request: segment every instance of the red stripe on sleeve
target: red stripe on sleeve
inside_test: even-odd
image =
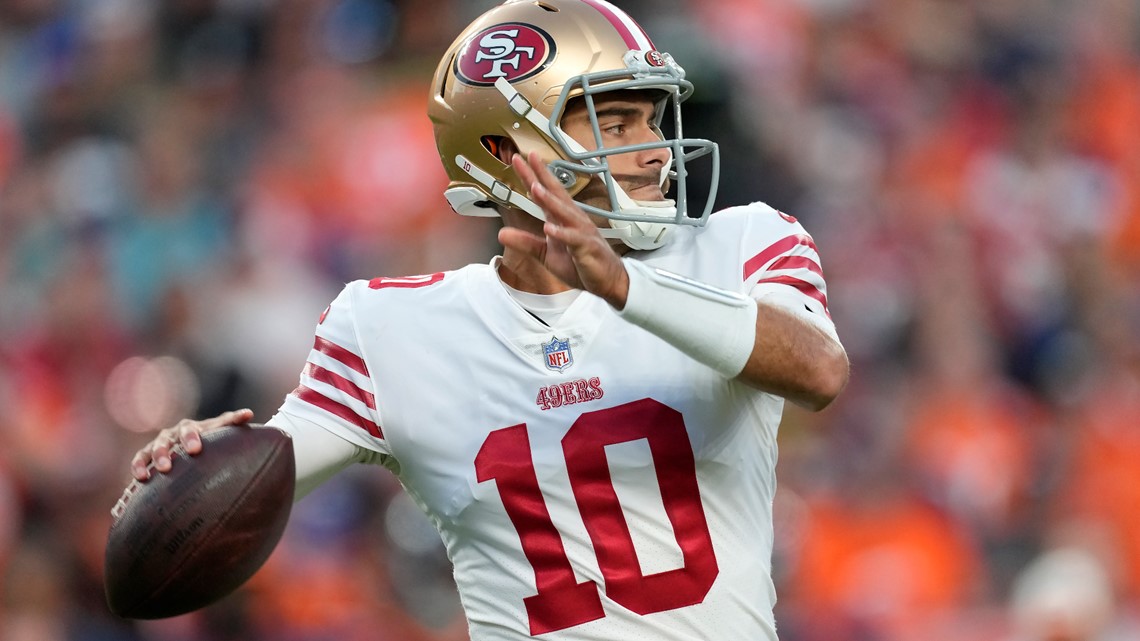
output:
[[[338,361],[348,367],[366,376],[369,375],[366,365],[362,358],[346,349],[324,338],[318,336],[315,338],[314,349]]]
[[[773,258],[799,245],[806,246],[819,253],[812,238],[805,234],[798,234],[783,238],[757,254],[746,262],[743,269],[743,275],[744,281],[758,271]]]
[[[306,363],[304,374],[315,380],[321,381],[362,402],[371,409],[376,410],[374,394],[361,388],[350,380],[336,373],[312,363]]]
[[[400,277],[380,277],[374,278],[369,281],[369,288],[375,290],[387,288],[419,288],[428,286],[441,281],[445,276],[445,272],[438,272],[433,274],[416,276]]]
[[[823,277],[823,273],[822,269],[816,261],[808,257],[802,256],[785,256],[778,259],[771,264],[766,271],[773,271],[785,269],[805,269]]]
[[[830,319],[826,296],[820,289],[811,283],[798,278],[787,276],[775,276],[768,278],[764,278],[758,281],[758,284],[765,283],[773,283],[789,285],[800,291],[804,294],[820,302],[823,306],[825,312]]]
[[[304,385],[300,385],[292,392],[296,397],[345,420],[350,423],[357,426],[376,438],[384,439],[382,431],[379,425],[362,417],[346,405],[339,403]]]

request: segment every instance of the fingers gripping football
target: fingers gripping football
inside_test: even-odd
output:
[[[253,417],[253,412],[249,408],[225,412],[215,417],[199,421],[184,419],[174,426],[161,430],[153,440],[136,452],[131,462],[131,475],[140,481],[149,480],[151,466],[160,473],[170,472],[173,465],[172,451],[179,445],[187,455],[196,455],[202,451],[201,433],[230,425],[238,425],[248,423]]]

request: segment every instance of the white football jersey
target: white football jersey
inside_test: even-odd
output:
[[[725,378],[646,331],[622,320],[606,302],[592,295],[579,295],[552,327],[526,312],[504,288],[491,262],[449,272],[406,278],[381,278],[349,284],[322,317],[299,388],[286,398],[281,414],[316,423],[361,448],[376,452],[438,528],[449,556],[474,641],[544,638],[554,641],[632,639],[683,640],[776,640],[771,572],[777,429],[784,400]],[[826,305],[826,290],[815,245],[798,222],[764,205],[756,204],[715,213],[705,227],[679,227],[665,248],[633,255],[649,264],[722,288],[811,312],[834,336]]]

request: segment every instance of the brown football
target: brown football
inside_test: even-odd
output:
[[[203,450],[191,457],[175,447],[171,472],[154,473],[147,482],[131,481],[114,507],[105,553],[104,583],[109,610],[123,618],[154,619],[180,615],[214,603],[237,589],[261,567],[281,538],[292,507],[295,482],[295,464],[291,438],[284,432],[268,426],[230,426],[202,434]]]

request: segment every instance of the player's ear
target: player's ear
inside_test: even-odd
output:
[[[504,163],[509,165],[513,156],[519,153],[518,147],[511,138],[503,137],[498,139],[495,151],[498,159]]]

